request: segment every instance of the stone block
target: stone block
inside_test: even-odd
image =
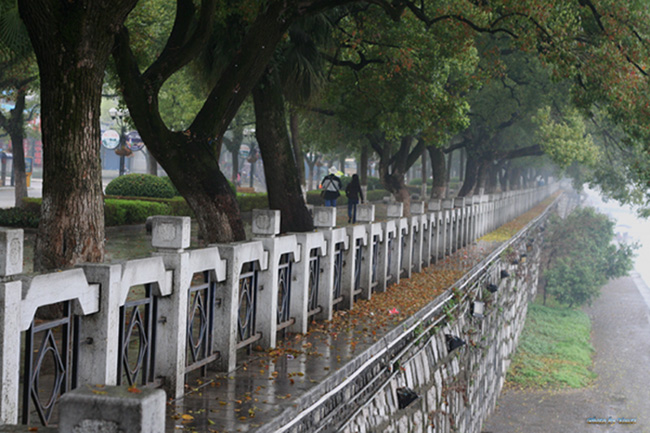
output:
[[[442,200],[442,208],[445,209],[453,209],[454,207],[454,199],[452,198],[448,198],[450,199],[446,199]]]
[[[387,205],[387,217],[390,218],[399,218],[403,217],[403,203],[392,203]]]
[[[23,247],[24,233],[22,229],[12,229],[0,228],[0,276],[9,276],[22,273],[23,269]]]
[[[314,215],[313,213],[314,221],[314,226],[321,228],[332,228],[336,226],[336,207],[314,207]]]
[[[253,209],[252,226],[252,234],[260,236],[274,236],[280,234],[281,212],[278,210]]]
[[[425,207],[425,202],[421,201],[415,201],[411,203],[410,210],[412,215],[421,215],[425,213],[426,212]]]
[[[442,210],[441,201],[441,200],[437,199],[439,200],[433,200],[428,202],[428,210],[431,211],[438,211]]]
[[[159,433],[165,431],[165,404],[166,396],[164,391],[160,389],[144,388],[132,393],[125,387],[103,386],[88,386],[78,388],[63,395],[60,402],[60,411],[59,432],[64,433]]]
[[[152,244],[155,248],[168,249],[174,249],[178,250],[190,247],[191,227],[191,221],[190,217],[167,216],[154,216],[152,219]]]
[[[375,218],[375,205],[371,204],[358,204],[357,207],[357,221],[362,222],[373,222]]]

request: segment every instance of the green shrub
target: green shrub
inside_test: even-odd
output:
[[[159,177],[147,174],[130,174],[114,178],[107,186],[105,192],[107,195],[111,195],[127,197],[143,197],[172,198],[175,194],[174,190],[169,181]]]
[[[177,216],[187,216],[194,217],[193,212],[186,201],[182,196],[177,196],[170,199],[164,201],[170,206],[170,215]]]
[[[415,178],[410,181],[409,181],[408,185],[413,186],[420,186],[422,183],[422,179],[420,178]],[[432,186],[433,182],[433,179],[429,178],[428,180],[427,178],[427,184],[428,186]]]
[[[254,209],[268,209],[268,195],[265,193],[241,193],[237,195],[237,200],[239,204],[241,212],[248,212]]]
[[[377,177],[368,176],[367,179],[367,186],[369,191],[372,190],[377,190],[384,189],[384,187],[379,178]]]
[[[180,196],[180,194],[177,189],[168,176],[161,176],[160,178],[164,180],[170,185],[174,193],[174,197],[179,196]]]
[[[14,208],[0,209],[0,226],[10,227],[33,228],[37,228],[40,220],[40,212],[35,212],[31,209]]]
[[[392,195],[392,194],[384,189],[374,189],[376,190],[368,191],[368,192],[365,197],[366,201],[381,201],[386,197]]]
[[[106,226],[111,226],[131,224],[139,224],[144,223],[149,216],[156,215],[171,215],[171,207],[166,203],[150,201],[132,200],[106,199],[104,208],[105,212],[105,222]]]
[[[545,256],[546,269],[543,274],[546,281],[545,291],[553,296],[557,301],[570,307],[589,304],[599,295],[601,287],[610,279],[626,275],[633,266],[633,250],[638,246],[624,244],[614,245],[614,223],[605,215],[598,213],[592,208],[579,208],[563,219],[556,216],[552,218],[548,225],[545,237]]]

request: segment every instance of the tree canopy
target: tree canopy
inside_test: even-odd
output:
[[[323,109],[331,113],[357,138],[363,136],[377,153],[385,186],[406,202],[403,174],[428,146],[454,148],[450,138],[457,133],[473,135],[474,151],[468,152],[467,167],[475,156],[491,152],[484,165],[494,172],[505,170],[501,162],[530,153],[535,145],[571,173],[576,160],[590,167],[580,172],[593,182],[604,181],[613,195],[631,180],[637,191],[616,194],[622,198],[644,196],[650,176],[647,154],[650,132],[648,121],[648,11],[643,1],[619,3],[608,0],[540,1],[354,0],[262,1],[176,0],[175,5],[157,0],[118,0],[107,11],[105,2],[83,0],[64,7],[56,0],[18,0],[38,61],[43,101],[43,135],[46,170],[44,196],[46,202],[37,256],[44,267],[67,266],[81,260],[101,260],[102,250],[100,171],[96,165],[99,139],[98,107],[109,52],[114,60],[114,86],[119,89],[143,140],[193,209],[205,242],[225,242],[244,238],[241,214],[218,162],[224,135],[246,99],[253,94],[265,168],[274,163],[284,167],[280,184],[291,199],[281,200],[276,192],[268,194],[272,207],[290,204],[297,210],[283,230],[310,228],[300,191],[300,155],[292,145],[300,141],[294,128],[292,143],[286,129],[289,117],[296,126],[295,108]],[[596,155],[622,157],[632,167],[617,178]],[[616,145],[591,134],[594,122],[615,127]],[[314,100],[306,96],[316,84],[324,86],[322,98]],[[60,163],[82,154],[81,163],[70,169]],[[314,74],[315,80],[299,80],[325,66],[324,74]],[[56,184],[69,186],[65,192],[51,189]],[[569,100],[550,97],[559,90]],[[284,108],[288,100],[293,105],[288,117]],[[90,221],[82,214],[93,209]],[[70,224],[85,221],[77,229]]]

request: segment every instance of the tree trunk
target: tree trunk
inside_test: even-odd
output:
[[[421,198],[424,199],[427,197],[427,169],[426,160],[428,156],[426,151],[422,155],[421,159],[422,167],[422,181],[421,194]]]
[[[194,212],[199,228],[199,236],[203,244],[218,243],[226,243],[245,239],[245,233],[239,207],[235,195],[220,168],[212,147],[208,146],[206,138],[189,136],[181,132],[169,132],[165,134],[157,134],[161,146],[152,152],[188,204]],[[160,158],[160,149],[164,149],[164,157]]]
[[[478,177],[478,172],[479,166],[478,161],[476,157],[468,153],[466,162],[465,177],[462,187],[458,193],[458,197],[465,197],[470,195],[474,192],[477,185]]]
[[[253,97],[256,121],[256,134],[264,164],[264,170],[267,181],[267,187],[269,207],[281,211],[281,232],[293,231],[298,232],[312,231],[314,227],[312,218],[305,204],[301,188],[297,169],[286,125],[286,119],[282,89],[276,72],[268,70],[253,91]]]
[[[147,149],[146,153],[147,169],[147,173],[154,176],[158,176],[158,164],[156,160]]]
[[[367,186],[368,170],[369,148],[367,144],[364,144],[361,148],[359,166],[359,172],[360,184],[363,186]]]
[[[441,199],[445,197],[447,189],[447,179],[448,179],[445,161],[445,156],[442,149],[435,146],[428,146],[427,148],[431,161],[433,181],[431,196],[434,199]]]
[[[379,155],[379,168],[378,172],[380,180],[385,189],[393,194],[396,201],[403,203],[405,216],[410,216],[410,207],[411,199],[410,194],[406,186],[404,176],[404,171],[408,169],[408,165],[400,162],[399,156],[406,157],[406,155],[398,155],[395,161],[391,162],[391,145],[383,139],[372,138],[376,141],[372,145]],[[402,141],[402,148],[407,140],[411,141],[412,137],[405,137]]]
[[[460,157],[459,164],[459,182],[463,182],[465,176],[466,160],[466,150],[464,147],[460,149],[459,153]]]
[[[508,183],[509,179],[508,175],[509,167],[510,164],[506,162],[500,164],[500,168],[498,172],[499,178],[499,184],[502,192],[505,192],[509,190],[509,186]]]
[[[305,186],[305,173],[303,152],[301,146],[299,124],[299,117],[298,112],[294,109],[290,109],[290,118],[291,140],[294,158],[298,175],[300,184]]]
[[[23,144],[24,138],[24,115],[26,90],[22,84],[18,84],[16,91],[15,106],[10,112],[9,119],[0,112],[0,122],[3,128],[9,135],[11,140],[13,157],[12,162],[12,175],[15,187],[14,191],[15,201],[15,207],[23,207],[24,204],[22,199],[27,197],[27,189],[25,167],[25,156]]]
[[[100,157],[100,109],[102,85],[107,63],[116,34],[137,0],[80,0],[73,3],[56,0],[18,0],[20,14],[28,30],[38,63],[41,83],[41,104],[44,169],[43,174],[43,197],[40,222],[35,251],[35,270],[69,267],[82,262],[98,262],[104,259],[104,216]]]
[[[453,157],[453,151],[452,151],[448,153],[447,157],[447,161],[446,168],[447,166],[446,178],[446,182],[448,186],[451,180],[452,169]]]
[[[490,163],[483,160],[479,160],[478,165],[477,179],[475,188],[482,189],[487,192],[487,187],[489,172],[490,166],[489,168]]]

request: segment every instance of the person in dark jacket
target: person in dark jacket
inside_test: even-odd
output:
[[[356,223],[356,215],[357,205],[359,202],[363,202],[364,199],[360,184],[358,175],[354,174],[350,183],[346,187],[345,191],[348,199],[348,223],[353,222],[351,223]]]
[[[336,207],[336,200],[340,195],[340,191],[342,188],[341,180],[337,175],[336,177],[337,169],[334,167],[330,167],[328,175],[324,177],[321,183],[322,187],[322,195],[325,202],[325,206],[329,206]]]

